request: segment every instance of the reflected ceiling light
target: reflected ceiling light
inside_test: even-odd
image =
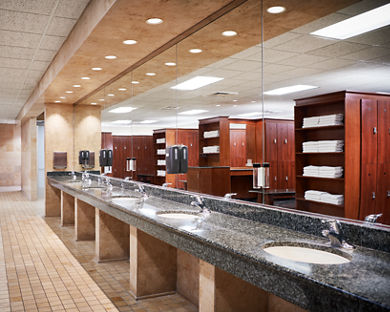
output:
[[[65,96],[61,96],[60,99],[66,99],[66,97]]]
[[[252,100],[251,103],[256,103],[256,101],[254,100]]]
[[[261,114],[261,112],[253,112],[251,113],[246,113],[237,115],[237,116],[242,117],[249,117],[260,116]]]
[[[107,96],[112,97],[116,95],[114,94],[111,93],[107,94]]]
[[[340,39],[345,39],[359,35],[382,27],[386,26],[390,24],[390,3],[366,12],[362,13],[329,26],[310,33],[314,35],[331,38]]]
[[[202,49],[194,48],[195,49],[190,49],[189,52],[195,54],[201,53],[203,50]]]
[[[89,104],[93,105],[97,105],[97,103],[96,102],[92,102]]]
[[[281,6],[274,6],[267,9],[268,14],[269,13],[274,14],[278,14],[284,12],[286,10],[285,7]]]
[[[166,62],[165,65],[168,66],[176,66],[176,63],[174,62]]]
[[[110,60],[115,59],[118,57],[114,55],[108,55],[104,57],[106,58],[104,59],[109,59]]]
[[[157,122],[157,120],[142,120],[144,121],[140,121],[139,123],[144,124],[149,124]]]
[[[228,37],[236,36],[237,34],[238,33],[232,30],[226,30],[228,31],[224,31],[223,30],[222,35]]]
[[[55,103],[61,103],[61,101],[57,100],[56,99]]]
[[[146,20],[147,25],[148,24],[155,25],[163,23],[163,20],[159,18],[150,18]]]
[[[171,87],[171,89],[182,90],[194,90],[205,86],[216,82],[224,79],[224,78],[208,76],[197,76],[195,77],[190,79]]]
[[[129,45],[133,45],[137,43],[137,41],[135,40],[125,40],[124,39],[123,44]]]
[[[74,92],[72,91],[65,91],[65,93],[66,93],[70,94]]]
[[[93,71],[100,71],[103,69],[100,67],[95,67],[91,68]]]
[[[216,107],[220,107],[222,105],[218,104],[217,103]]]
[[[80,85],[75,84],[75,85],[72,86],[78,88],[82,86]]]
[[[139,84],[139,81],[131,81],[132,84]]]
[[[106,100],[102,98],[100,99],[98,100],[100,101],[104,101]]]
[[[152,72],[149,72],[145,74],[148,76],[156,76],[156,73]]]
[[[115,121],[110,122],[113,124],[119,124],[124,125],[131,124],[132,120],[117,120]]]
[[[184,111],[177,114],[182,115],[196,115],[201,114],[209,111],[200,109],[195,109],[193,110]]]
[[[239,105],[233,105],[233,107],[237,107]]]
[[[135,107],[125,106],[121,107],[118,107],[113,109],[108,112],[112,113],[128,113],[136,109]]]
[[[269,95],[281,95],[298,92],[307,90],[319,88],[318,86],[306,85],[295,85],[291,86],[279,88],[264,92],[264,94]]]
[[[90,80],[90,77],[81,77],[82,80]]]
[[[126,91],[128,89],[124,88],[118,88],[119,91]]]
[[[237,102],[239,100],[235,99],[234,98],[233,102]]]

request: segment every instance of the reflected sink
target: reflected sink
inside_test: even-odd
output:
[[[308,247],[294,246],[287,246],[272,246],[263,248],[264,251],[270,254],[281,258],[300,262],[316,264],[341,264],[351,262],[348,258],[334,253]]]
[[[157,212],[157,216],[168,219],[179,221],[194,221],[199,219],[200,217],[201,219],[201,214],[197,212],[185,211],[164,211],[160,212]]]
[[[120,197],[115,197],[111,198],[111,202],[118,205],[123,206],[128,206],[133,205],[136,203],[140,203],[142,199],[138,197],[126,196],[127,197],[122,196]]]

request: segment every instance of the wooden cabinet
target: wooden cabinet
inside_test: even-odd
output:
[[[246,134],[246,129],[231,129],[230,132],[230,166],[233,167],[244,167],[247,161],[247,152],[246,145],[247,147]]]
[[[390,136],[390,97],[373,93],[364,93],[344,91],[296,100],[295,115],[296,171],[297,209],[345,217],[355,219],[363,219],[366,215],[376,213],[383,213],[384,215],[378,222],[390,224],[390,194],[386,193],[390,190],[389,166],[390,160],[389,152]],[[302,153],[302,142],[315,140],[344,140],[344,151],[331,153]],[[319,178],[302,176],[303,167],[308,165],[325,166],[342,166],[344,170],[344,176],[340,178]],[[344,125],[309,128],[302,128],[303,118],[339,113],[344,114]],[[313,202],[304,199],[304,192],[309,189],[344,195],[344,205],[336,205]]]

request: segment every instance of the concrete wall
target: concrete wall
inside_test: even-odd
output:
[[[21,189],[21,130],[19,125],[13,124],[0,124],[0,191],[15,191]]]

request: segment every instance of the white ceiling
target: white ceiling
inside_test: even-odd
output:
[[[342,90],[353,90],[373,92],[390,92],[390,26],[386,27],[345,40],[326,39],[310,35],[311,32],[384,4],[389,2],[370,0],[361,2],[279,36],[264,43],[264,91],[296,84],[308,84],[318,86],[318,89],[280,96],[265,96],[266,117],[275,118],[293,118],[293,99]],[[118,115],[104,111],[102,115],[103,129],[112,130],[107,122],[118,119],[130,119],[136,122],[126,129],[137,129],[149,133],[156,128],[177,126],[184,127],[197,127],[197,120],[211,116],[222,115],[236,116],[243,113],[261,111],[260,99],[261,89],[261,45],[257,45],[185,76],[179,78],[179,82],[198,75],[205,75],[223,77],[221,81],[193,91],[176,91],[169,88],[177,83],[172,81],[121,103],[115,106],[129,105],[139,108],[130,113]],[[188,117],[180,116],[176,119],[175,111],[168,111],[161,109],[166,106],[180,106],[179,111],[194,109],[204,109],[209,111],[201,115]],[[225,97],[211,96],[216,91],[225,91],[238,92],[238,95],[230,95]],[[149,126],[137,125],[137,120],[154,119],[159,121]]]
[[[0,0],[0,119],[15,119],[18,113],[30,95],[48,66],[70,32],[90,0]]]

